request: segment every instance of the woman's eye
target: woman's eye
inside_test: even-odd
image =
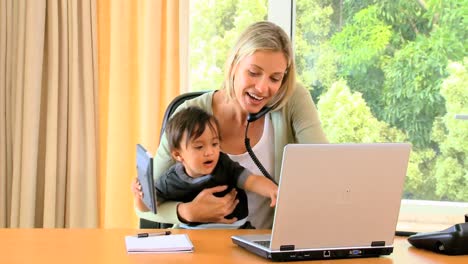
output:
[[[282,80],[278,78],[270,78],[272,82],[277,83],[275,82],[279,82]]]
[[[249,75],[254,77],[259,75],[259,73],[250,71],[248,71]]]

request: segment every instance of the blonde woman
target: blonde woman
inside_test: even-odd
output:
[[[248,136],[254,152],[274,181],[278,182],[284,146],[289,143],[326,143],[327,139],[322,129],[316,108],[307,89],[296,83],[294,56],[290,40],[286,33],[278,26],[270,22],[262,21],[250,25],[240,36],[227,59],[225,67],[225,78],[222,89],[206,93],[179,106],[178,110],[191,106],[198,106],[214,116],[218,120],[220,128],[221,150],[234,160],[255,174],[262,175],[262,173],[252,160],[246,150],[244,142],[248,113],[257,113],[266,106],[272,109],[257,120],[249,124]],[[174,223],[176,228],[180,223],[204,222],[230,224],[236,222],[236,218],[227,219],[237,205],[235,188],[223,197],[217,197],[213,194],[226,190],[226,186],[219,186],[203,190],[192,202],[167,201],[158,206],[158,215],[136,209],[137,215],[141,218],[164,223]],[[274,208],[270,208],[270,199],[247,191],[249,210],[248,220],[258,229],[272,228]],[[156,181],[163,172],[175,163],[171,156],[166,137],[163,135],[155,157],[154,168],[154,176]],[[132,184],[132,189],[136,201],[141,198],[141,187],[136,179]]]

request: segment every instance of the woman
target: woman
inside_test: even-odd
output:
[[[286,33],[278,26],[270,22],[263,21],[252,24],[242,33],[227,60],[225,67],[225,79],[221,90],[210,92],[182,104],[179,109],[191,106],[198,106],[215,116],[220,125],[221,150],[255,174],[262,174],[246,151],[244,140],[248,114],[258,112],[265,107],[272,108],[268,113],[249,125],[248,136],[254,152],[269,174],[278,182],[284,145],[291,143],[326,143],[327,139],[321,127],[316,108],[308,91],[296,83],[295,66],[291,43]],[[165,202],[158,207],[158,214],[136,210],[138,216],[149,220],[166,223],[212,222],[230,224],[238,220],[223,218],[231,213],[237,204],[235,189],[223,197],[217,197],[212,194],[225,190],[225,185],[203,190],[193,201],[188,203],[172,202]],[[269,207],[269,199],[252,193],[247,193],[249,208],[249,221],[257,228],[271,228],[273,220],[273,209]],[[155,157],[154,174],[156,179],[174,163],[170,154],[166,137],[163,135]],[[136,180],[131,187],[137,200],[140,196],[139,185]]]

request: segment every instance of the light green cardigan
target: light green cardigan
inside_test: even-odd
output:
[[[274,131],[275,157],[275,181],[279,183],[279,176],[284,146],[289,143],[328,143],[320,123],[317,110],[308,90],[298,84],[296,89],[286,105],[281,109],[273,111],[270,115]],[[177,215],[176,207],[179,202],[171,201],[167,201],[158,206],[158,212],[156,215],[151,212],[142,212],[135,208],[137,215],[142,218],[157,222],[179,224],[180,222]],[[154,160],[154,176],[155,180],[174,163],[169,152],[167,138],[163,135]],[[212,99],[215,91],[209,92],[191,100],[184,102],[177,110],[190,106],[198,106],[213,114],[212,109]]]

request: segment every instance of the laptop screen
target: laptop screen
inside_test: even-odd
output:
[[[272,233],[271,249],[274,250],[286,245],[294,245],[296,249],[301,248],[356,247],[369,246],[373,243],[392,245],[398,216],[411,145],[404,143],[370,143],[368,144],[292,144],[285,147],[282,164],[279,192]]]

